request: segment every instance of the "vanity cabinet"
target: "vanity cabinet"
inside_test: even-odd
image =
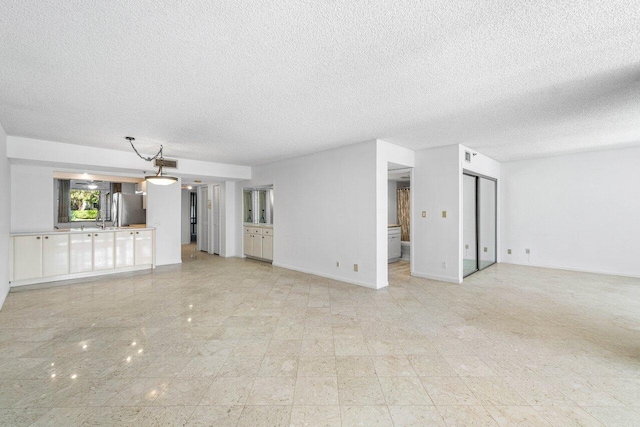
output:
[[[93,258],[92,254],[93,246],[93,233],[88,233],[74,233],[69,235],[70,243],[70,273],[78,273],[93,271]]]
[[[143,231],[135,231],[135,256],[134,261],[136,266],[150,264],[153,262],[153,232],[150,230],[145,230]]]
[[[13,270],[14,280],[24,280],[42,277],[42,236],[29,235],[31,236],[23,236],[15,237],[13,242],[14,254],[14,261]]]
[[[93,240],[93,270],[106,270],[115,268],[114,251],[114,233],[110,232],[105,232],[101,233],[94,233]]]
[[[401,231],[400,227],[388,227],[388,262],[394,262],[399,260],[401,256]]]
[[[130,267],[135,265],[134,256],[135,256],[134,249],[134,231],[117,231],[115,234],[115,268]]]
[[[42,243],[42,277],[70,274],[69,273],[69,236],[66,234],[50,234],[43,236]]]
[[[247,256],[272,261],[273,259],[273,231],[272,227],[246,226],[244,228],[244,236],[243,240],[244,244],[244,254]]]

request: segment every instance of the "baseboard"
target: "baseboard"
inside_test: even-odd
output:
[[[0,312],[6,299],[10,291],[10,287],[8,287],[6,293],[4,292],[3,291],[0,295]]]
[[[445,276],[441,276],[423,273],[412,271],[411,274],[412,276],[429,279],[439,281],[458,284],[462,283],[462,281],[458,279],[454,279],[450,277]]]
[[[550,265],[540,264],[527,263],[507,262],[503,260],[500,264],[509,264],[522,266],[552,269],[566,271],[582,272],[583,273],[597,274],[614,276],[636,278],[640,278],[640,275],[626,274],[618,272],[605,271],[601,270],[594,270],[575,268],[571,268],[567,267]]]
[[[273,266],[287,269],[304,273],[318,276],[347,283],[365,287],[372,289],[379,289],[388,286],[388,282],[385,286],[378,288],[374,285],[364,282],[346,279],[342,277],[332,275],[310,270],[288,265],[273,262],[272,264]]]

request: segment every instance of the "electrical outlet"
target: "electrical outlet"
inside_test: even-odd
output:
[[[447,264],[446,262],[442,262],[442,268],[445,269],[447,268]]]
[[[442,211],[442,218],[446,218],[447,216],[447,211]]]
[[[526,251],[526,254],[530,254],[530,249],[527,248],[525,251]]]
[[[469,244],[466,244],[465,247],[465,249],[469,249]]]
[[[422,217],[425,218],[426,218],[426,211],[422,211]]]
[[[484,247],[484,252],[488,252],[488,248],[486,247]]]
[[[510,249],[508,249],[507,252],[508,254],[512,254],[512,250]]]
[[[354,264],[354,272],[358,272],[358,264]]]
[[[338,262],[340,261],[336,262],[336,267],[340,267],[340,262]]]

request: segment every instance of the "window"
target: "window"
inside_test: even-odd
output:
[[[71,222],[78,221],[96,220],[98,218],[100,207],[100,190],[92,190],[72,189],[70,192],[70,218]]]
[[[104,219],[106,221],[111,221],[111,203],[113,191],[121,191],[119,185],[121,184],[101,181],[67,180],[60,179],[54,179],[54,186],[56,198],[56,210],[55,219],[57,224],[66,224],[74,222],[93,221]]]

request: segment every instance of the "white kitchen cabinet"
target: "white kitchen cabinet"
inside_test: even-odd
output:
[[[93,270],[106,270],[115,268],[114,249],[115,240],[113,232],[101,232],[99,233],[94,233],[93,240]]]
[[[69,274],[69,234],[56,234],[43,235],[42,248],[42,276],[44,277],[64,275]]]
[[[271,235],[263,235],[262,238],[262,258],[269,260],[273,260],[273,236]]]
[[[134,235],[134,231],[117,231],[115,234],[115,268],[130,267],[135,265],[135,258],[134,246],[135,242]]]
[[[135,231],[135,250],[135,256],[134,260],[136,266],[141,265],[153,264],[153,232],[150,230],[143,230],[141,231]]]
[[[18,236],[14,238],[14,263],[13,270],[14,280],[21,280],[32,279],[42,277],[42,236],[38,235],[30,235],[28,236]]]
[[[401,232],[400,227],[390,227],[388,230],[388,262],[394,262],[399,260],[401,256]]]
[[[92,263],[93,259],[92,255],[93,247],[93,237],[92,233],[71,233],[69,238],[70,242],[70,273],[79,273],[92,271],[93,267]]]
[[[245,226],[243,239],[244,245],[244,253],[248,256],[273,261],[273,229],[269,227]]]
[[[253,251],[253,243],[254,241],[253,236],[250,231],[251,230],[245,229],[244,238],[243,237],[244,247],[244,251],[245,255],[254,256],[252,255]]]

